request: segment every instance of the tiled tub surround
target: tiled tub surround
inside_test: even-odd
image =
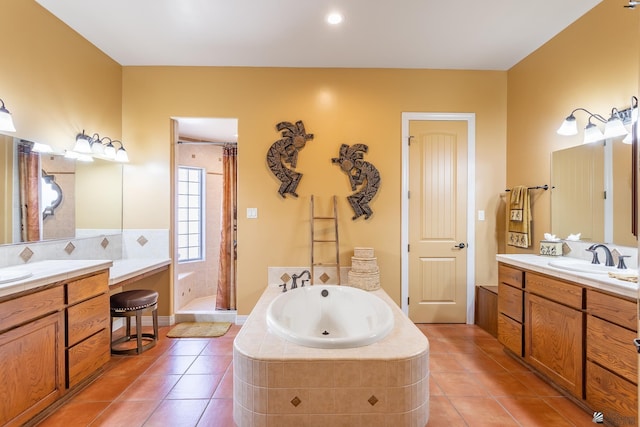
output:
[[[347,349],[319,349],[296,345],[271,333],[266,325],[266,313],[269,303],[282,292],[276,285],[269,285],[265,291],[234,341],[233,371],[234,375],[234,420],[239,427],[256,426],[312,426],[347,425],[351,427],[366,426],[409,426],[424,427],[428,421],[429,409],[429,344],[427,339],[401,311],[382,289],[371,292],[390,305],[394,312],[395,329],[382,340],[367,346]]]

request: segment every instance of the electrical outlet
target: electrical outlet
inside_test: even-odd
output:
[[[258,212],[257,208],[247,208],[247,214],[246,214],[248,219],[256,219],[258,216]]]

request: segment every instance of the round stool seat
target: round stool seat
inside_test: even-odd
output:
[[[158,339],[158,324],[157,307],[159,292],[151,290],[140,289],[124,291],[110,296],[111,330],[111,353],[116,354],[139,354],[155,345]],[[126,322],[126,326],[125,335],[115,340],[113,338],[113,318],[125,318]],[[151,311],[151,315],[153,323],[153,333],[147,333],[142,331],[142,313]],[[137,342],[135,348],[122,348],[118,345],[134,340]],[[131,334],[131,318],[135,316],[135,333]]]
[[[110,297],[110,306],[112,311],[117,312],[122,312],[140,310],[151,306],[157,303],[159,295],[157,291],[147,290],[130,290],[115,294]]]

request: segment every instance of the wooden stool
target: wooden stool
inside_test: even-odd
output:
[[[150,290],[131,290],[115,294],[110,297],[111,329],[111,354],[139,354],[146,350],[155,346],[158,338],[158,325],[157,310],[158,292]],[[113,341],[113,318],[118,318],[121,317],[126,317],[126,335]],[[142,333],[142,312],[152,311],[153,327],[153,333]],[[114,346],[121,343],[129,341],[136,338],[137,344],[136,348],[124,349],[116,349]],[[131,319],[134,315],[136,319],[136,326],[135,334],[131,334]],[[148,341],[144,346],[143,341]]]

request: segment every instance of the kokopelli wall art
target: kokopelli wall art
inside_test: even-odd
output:
[[[357,191],[347,198],[355,214],[352,219],[354,220],[363,215],[365,219],[369,219],[373,212],[368,203],[375,197],[380,185],[380,175],[376,167],[363,159],[364,154],[368,152],[368,146],[364,144],[355,144],[351,146],[343,143],[340,148],[340,157],[336,158],[332,158],[332,162],[339,165],[344,172],[348,175],[352,191]]]
[[[276,125],[276,129],[282,132],[282,138],[272,144],[268,152],[266,158],[269,168],[282,184],[277,192],[283,197],[287,194],[297,197],[296,189],[302,177],[302,174],[294,170],[297,163],[298,153],[300,149],[304,148],[306,142],[314,138],[313,134],[306,133],[304,125],[302,121],[298,121],[294,124],[287,122],[281,122]]]

